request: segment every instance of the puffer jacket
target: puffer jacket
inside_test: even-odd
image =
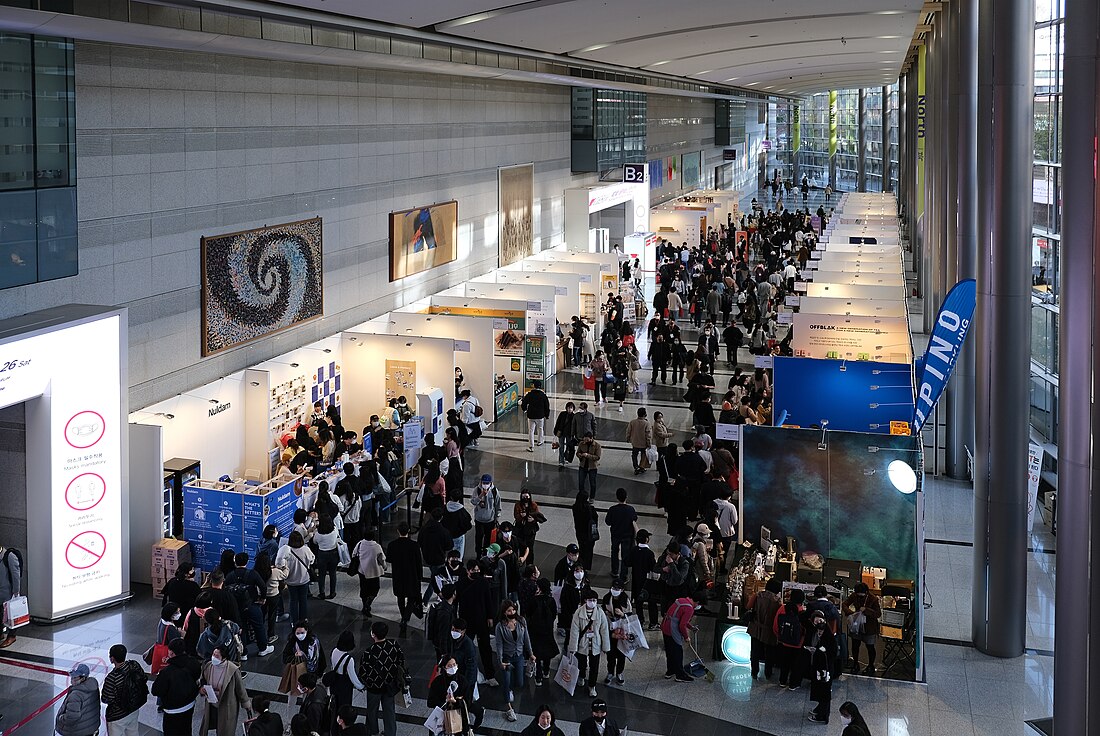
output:
[[[568,651],[587,655],[610,651],[611,641],[609,630],[609,623],[606,615],[599,605],[590,612],[583,603],[573,615],[567,646]],[[585,635],[590,632],[595,635],[590,638]]]
[[[98,683],[94,678],[88,677],[70,689],[55,720],[55,731],[62,736],[90,736],[98,731],[100,724],[100,693]]]

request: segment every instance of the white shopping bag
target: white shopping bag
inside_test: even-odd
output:
[[[561,659],[554,681],[567,691],[570,696],[574,694],[579,676],[579,667],[574,656],[570,655],[565,655]]]
[[[434,734],[439,734],[443,732],[444,718],[444,710],[437,705],[430,714],[424,723],[425,727]]]
[[[28,601],[26,596],[16,596],[4,603],[3,614],[4,625],[8,628],[16,628],[24,626],[30,622]]]
[[[339,556],[339,565],[344,568],[350,567],[351,561],[351,556],[347,544],[343,539],[337,539],[337,548]]]

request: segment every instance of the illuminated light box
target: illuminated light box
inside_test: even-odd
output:
[[[32,619],[50,622],[110,604],[130,596],[127,456],[126,408],[126,311],[85,305],[69,305],[6,320],[0,335],[0,408],[25,402],[27,483],[26,488],[27,542],[23,583]]]
[[[721,642],[721,651],[726,660],[737,666],[749,666],[751,662],[751,638],[745,626],[732,626],[724,632]]]

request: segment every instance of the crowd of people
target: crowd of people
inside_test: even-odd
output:
[[[321,481],[312,510],[299,509],[287,539],[269,525],[257,550],[225,550],[220,565],[200,582],[186,562],[163,590],[163,608],[152,645],[144,656],[155,677],[149,690],[144,670],[120,644],[112,648],[102,692],[83,664],[72,670],[72,685],[56,724],[61,736],[87,736],[98,727],[99,702],[106,703],[109,734],[137,734],[137,712],[150,694],[156,698],[165,736],[212,730],[223,736],[238,733],[243,710],[246,735],[396,734],[395,699],[409,696],[412,681],[402,647],[414,617],[435,654],[426,703],[441,715],[427,724],[435,734],[465,734],[482,722],[489,699],[514,723],[516,692],[554,681],[566,663],[577,668],[576,694],[592,698],[592,717],[580,723],[581,736],[616,736],[620,731],[598,690],[627,682],[630,627],[661,634],[668,681],[692,683],[684,652],[696,652],[697,617],[717,615],[707,604],[723,597],[736,539],[739,466],[729,444],[715,440],[716,424],[770,424],[773,420],[770,370],[740,368],[740,353],[791,355],[792,331],[780,338],[778,312],[817,244],[809,210],[762,210],[754,201],[753,212],[709,230],[695,247],[660,242],[652,318],[645,324],[650,385],[683,385],[692,430],[672,430],[662,413],[639,406],[622,428],[636,476],[656,470],[656,503],[666,514],[665,541],[656,544],[622,486],[614,491],[615,502],[601,515],[595,507],[603,447],[597,436],[602,423],[594,409],[614,403],[619,413],[644,380],[634,308],[613,295],[604,306],[604,331],[577,316],[561,328],[567,364],[581,369],[594,403],[567,401],[549,429],[560,469],[577,462],[577,493],[571,508],[575,538],[547,576],[534,560],[538,533],[549,518],[526,486],[510,509],[489,473],[467,487],[466,457],[485,429],[480,404],[456,368],[455,405],[448,413],[443,443],[427,435],[420,460],[419,529],[389,518],[401,472],[393,435],[413,413],[404,396],[394,400],[362,430],[373,451],[363,460],[342,462],[343,478],[332,488]],[[874,673],[879,604],[865,586],[838,607],[821,590],[808,602],[797,589],[784,604],[774,579],[748,603],[753,678],[762,675],[791,690],[809,681],[813,722],[829,722],[832,683],[848,660],[846,640],[869,651],[868,673]],[[288,441],[280,463],[291,472],[319,472],[362,450],[358,434],[343,428],[338,410],[317,408]],[[358,645],[352,632],[317,632],[310,620],[310,601],[336,597],[342,572],[355,576],[370,639]],[[297,711],[286,726],[265,695],[248,696],[242,662],[280,652],[283,672],[279,687]],[[528,452],[544,444],[552,403],[537,381],[520,403],[528,425]],[[523,735],[561,736],[552,708],[541,705]],[[854,703],[840,706],[846,736],[869,736],[870,731]],[[592,576],[596,544],[606,537],[612,567],[605,588]],[[372,609],[379,596],[393,596],[397,605],[397,637]],[[625,259],[621,277],[640,286],[641,264]],[[352,703],[355,690],[366,694],[366,723],[360,722]],[[733,373],[723,391],[714,378],[719,362]],[[859,612],[866,628],[849,633],[843,622]],[[482,700],[482,688],[496,688],[500,696]]]

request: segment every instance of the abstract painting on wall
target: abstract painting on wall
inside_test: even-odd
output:
[[[457,235],[458,209],[457,200],[443,203],[390,213],[390,282],[454,261],[457,257]]]
[[[202,355],[207,356],[321,316],[323,310],[322,218],[312,219],[216,236],[201,238],[202,276]]]
[[[498,168],[499,199],[499,266],[504,267],[533,254],[533,163],[515,166]]]

